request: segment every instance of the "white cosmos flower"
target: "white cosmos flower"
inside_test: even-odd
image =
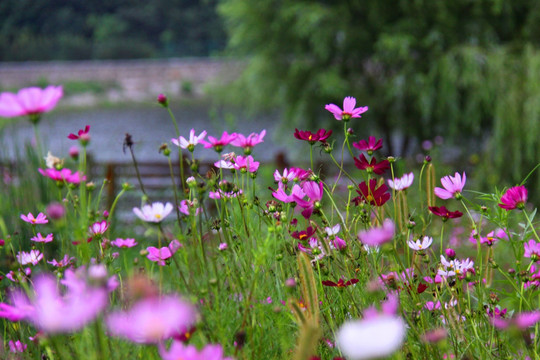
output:
[[[416,251],[419,251],[424,250],[430,247],[433,241],[432,237],[425,236],[421,239],[422,240],[418,239],[414,242],[411,240],[408,241],[408,246],[412,249]]]
[[[393,182],[390,178],[388,181],[388,185],[393,189],[397,191],[400,191],[406,189],[412,185],[414,179],[414,175],[411,171],[409,174],[405,174],[400,178],[395,178]]]
[[[194,146],[196,145],[203,140],[207,133],[206,131],[202,131],[198,136],[195,136],[195,130],[191,128],[189,139],[187,139],[182,136],[181,136],[177,139],[175,138],[171,139],[171,142],[176,145],[184,149],[188,149],[189,151],[193,151]]]
[[[388,356],[398,350],[401,346],[405,337],[406,331],[405,323],[401,317],[385,315],[379,315],[373,318],[351,321],[344,323],[338,331],[336,337],[336,344],[346,358],[352,360],[370,359]]]
[[[133,208],[133,211],[138,217],[144,221],[157,223],[161,222],[164,218],[170,214],[173,209],[173,205],[168,202],[164,204],[160,202],[155,202],[150,205],[148,204],[143,206],[141,209],[137,208]]]

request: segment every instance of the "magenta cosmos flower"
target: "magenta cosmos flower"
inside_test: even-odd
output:
[[[125,312],[115,312],[109,315],[106,321],[109,331],[113,335],[123,337],[137,343],[158,343],[189,330],[195,323],[197,316],[195,308],[187,302],[174,295],[168,295],[161,298],[150,298],[144,299],[138,302],[129,310]]]
[[[314,181],[307,181],[302,184],[302,192],[310,199],[306,201],[301,197],[300,197],[295,194],[292,195],[295,201],[299,206],[303,208],[302,214],[307,220],[312,214],[314,209],[318,206],[320,206],[320,202],[324,193],[323,188],[323,183],[321,182],[318,183]]]
[[[208,136],[207,141],[203,140],[199,141],[204,145],[205,148],[213,148],[216,152],[220,153],[226,145],[230,144],[232,141],[236,139],[237,135],[236,133],[228,134],[228,132],[224,131],[222,135],[219,139],[212,136]]]
[[[61,183],[65,182],[70,183],[77,185],[82,181],[86,181],[86,177],[79,172],[72,173],[71,169],[64,168],[60,170],[49,168],[44,170],[40,168],[38,170],[42,175],[50,178],[51,179]]]
[[[62,86],[49,86],[44,89],[33,87],[21,89],[17,94],[6,92],[0,94],[0,116],[9,118],[28,115],[37,117],[38,115],[52,110],[63,95],[63,91]]]
[[[85,145],[89,142],[90,138],[89,132],[90,130],[90,126],[86,125],[84,129],[79,130],[77,135],[70,133],[68,136],[69,139],[74,140],[80,140],[83,145]]]
[[[235,139],[230,143],[234,146],[243,148],[246,155],[250,154],[253,147],[258,144],[263,142],[266,132],[266,130],[262,130],[259,134],[255,133],[252,133],[247,137],[242,134],[238,133]]]
[[[129,248],[133,247],[137,245],[137,241],[136,243],[135,239],[131,238],[121,239],[123,238],[118,238],[110,243],[112,244],[110,245],[121,248]]]
[[[148,252],[147,258],[151,261],[157,262],[161,266],[165,266],[166,264],[165,260],[171,258],[175,253],[182,245],[180,244],[178,240],[172,240],[168,247],[163,247],[159,248],[153,247],[149,247],[146,249]]]
[[[36,242],[48,243],[53,241],[53,234],[51,233],[44,237],[38,232],[36,236],[31,238],[30,240]]]
[[[370,156],[375,151],[382,148],[382,139],[378,139],[378,140],[373,136],[369,136],[368,141],[364,140],[363,139],[353,144],[354,147],[361,151],[366,151]]]
[[[254,161],[253,157],[250,155],[246,156],[237,156],[234,161],[234,168],[242,172],[247,172],[254,173],[258,170],[260,163],[261,162]]]
[[[332,130],[319,129],[316,133],[312,133],[311,131],[301,131],[297,129],[295,129],[294,137],[297,139],[307,141],[312,145],[319,141],[322,143],[326,143],[326,140],[331,136],[332,132]]]
[[[40,224],[44,224],[48,223],[48,221],[45,215],[46,214],[44,214],[40,212],[36,217],[31,213],[26,214],[28,215],[21,214],[20,217],[22,220],[33,225]]]
[[[525,249],[524,255],[525,257],[533,259],[534,261],[538,261],[540,258],[540,243],[537,243],[534,239],[530,239],[527,243],[524,244],[524,251]]]
[[[461,197],[461,193],[466,182],[466,175],[464,171],[462,176],[456,172],[454,177],[450,176],[446,176],[441,179],[441,183],[444,188],[445,189],[437,187],[433,190],[436,196],[442,199],[449,199],[453,197],[457,198]]]
[[[99,235],[103,235],[107,230],[109,225],[106,220],[102,220],[104,221],[93,223],[89,228],[89,230],[90,234],[94,236]]]
[[[369,110],[367,106],[363,107],[355,108],[356,104],[356,99],[353,97],[345,97],[343,104],[343,110],[338,106],[334,104],[327,104],[324,108],[333,114],[336,120],[348,121],[352,118],[361,118],[360,113],[361,114]]]
[[[527,189],[523,186],[516,186],[508,189],[505,193],[501,198],[501,203],[498,204],[498,206],[508,211],[515,209],[523,209],[527,200],[528,194]]]
[[[133,212],[142,220],[148,222],[158,223],[164,220],[164,218],[170,214],[173,209],[173,205],[168,202],[164,204],[160,202],[155,202],[150,205],[148,204],[144,205],[141,209],[137,208],[133,208]]]
[[[365,170],[369,173],[376,173],[374,174],[382,175],[386,170],[390,168],[388,160],[383,160],[377,163],[377,162],[374,156],[369,163],[363,153],[358,158],[354,157],[355,166],[361,170]]]
[[[182,136],[181,135],[178,139],[174,138],[170,141],[177,146],[178,146],[183,149],[187,149],[188,151],[193,152],[194,148],[198,143],[202,143],[202,141],[206,135],[207,133],[206,131],[202,131],[197,137],[195,134],[195,130],[191,128],[189,139],[187,139]]]

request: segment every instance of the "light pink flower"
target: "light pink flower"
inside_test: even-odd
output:
[[[340,120],[347,121],[353,118],[361,118],[360,113],[361,114],[369,110],[367,106],[363,107],[355,108],[356,104],[356,99],[353,97],[345,97],[343,103],[343,110],[338,106],[334,104],[327,104],[324,108],[333,114],[336,120]]]
[[[430,247],[433,241],[432,237],[425,236],[421,239],[417,239],[414,243],[412,240],[408,240],[408,246],[412,249],[416,251],[421,251],[426,249]]]
[[[409,174],[405,174],[400,178],[395,178],[393,182],[390,178],[387,180],[389,187],[397,191],[405,190],[411,186],[414,180],[414,175],[411,171]]]
[[[441,183],[445,189],[437,187],[434,190],[435,195],[442,199],[449,199],[453,197],[457,197],[461,196],[461,193],[466,182],[466,175],[464,171],[463,176],[456,172],[454,177],[450,176],[446,176],[441,179]]]
[[[44,237],[38,232],[36,236],[31,238],[30,240],[33,241],[37,242],[48,243],[53,241],[53,234],[51,233]]]
[[[109,315],[106,321],[109,331],[112,335],[126,338],[137,343],[158,343],[190,329],[195,323],[197,316],[195,308],[190,304],[174,295],[170,295],[160,298],[149,298],[141,300],[134,305],[131,309],[125,312],[115,312]]]
[[[58,261],[54,259],[52,261],[48,261],[46,262],[56,267],[63,268],[61,267],[66,267],[72,264],[75,260],[75,258],[73,257],[71,257],[67,254],[65,254],[63,258],[59,261]]]
[[[220,243],[218,247],[219,250],[222,251],[227,249],[228,248],[228,244],[226,243]]]
[[[207,345],[200,351],[193,345],[186,345],[178,341],[174,341],[168,351],[162,343],[159,344],[159,352],[163,360],[180,360],[178,359],[187,360],[234,360],[229,357],[224,357],[223,350],[221,345],[215,345],[211,344]]]
[[[109,225],[107,221],[106,220],[102,220],[104,221],[93,223],[89,228],[89,230],[90,234],[94,236],[99,235],[103,235],[107,230]]]
[[[20,217],[22,220],[33,225],[40,224],[44,224],[48,223],[48,220],[44,214],[40,212],[37,216],[38,217],[34,217],[32,213],[28,213],[27,215],[21,214]]]
[[[38,262],[43,259],[43,254],[38,250],[32,250],[29,252],[20,251],[16,256],[18,262],[22,265],[26,265],[30,263],[33,265],[37,265]]]
[[[188,216],[189,216],[193,211],[194,215],[199,215],[201,211],[201,207],[196,207],[196,204],[192,201],[190,201],[185,199],[180,202],[180,206],[178,207],[180,212]]]
[[[137,208],[133,208],[133,212],[142,220],[148,222],[158,223],[164,220],[164,218],[170,214],[173,209],[173,205],[168,202],[164,204],[160,202],[155,202],[150,205],[148,204],[144,205],[141,209]]]
[[[44,89],[33,87],[21,89],[17,94],[6,92],[0,94],[0,117],[15,117],[29,115],[36,115],[47,112],[53,109],[59,100],[63,95],[63,91],[62,86],[53,86],[51,85]]]
[[[112,244],[110,245],[121,248],[129,248],[133,247],[137,245],[137,241],[136,243],[135,239],[131,238],[121,239],[123,238],[118,238],[110,243]]]
[[[295,194],[292,195],[294,200],[298,205],[304,209],[301,213],[307,219],[312,215],[313,211],[317,205],[321,200],[324,193],[323,186],[323,182],[307,181],[302,184],[302,192],[309,198],[307,201],[300,197]]]
[[[8,343],[10,350],[11,353],[22,353],[27,349],[27,345],[18,340],[14,342],[11,339]]]
[[[505,193],[501,198],[501,203],[498,204],[498,206],[508,211],[515,209],[523,209],[527,200],[528,196],[528,192],[525,186],[516,186],[508,189]]]
[[[385,219],[381,227],[376,227],[366,230],[360,231],[358,235],[359,240],[365,245],[372,246],[377,246],[389,242],[393,239],[395,231],[395,227],[394,222],[390,219]]]
[[[203,140],[207,133],[206,131],[202,131],[198,136],[195,136],[195,130],[191,128],[189,139],[187,139],[182,136],[181,135],[178,139],[174,138],[170,141],[177,146],[178,146],[183,149],[187,149],[191,152],[193,151],[195,146]]]

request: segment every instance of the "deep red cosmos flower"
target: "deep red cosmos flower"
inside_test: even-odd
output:
[[[306,241],[314,235],[316,231],[316,229],[310,226],[305,230],[301,231],[295,231],[290,235],[294,238],[302,241]]]
[[[327,139],[331,136],[332,132],[332,130],[319,129],[316,133],[312,133],[311,131],[301,131],[295,128],[295,131],[294,135],[296,139],[307,141],[312,145],[319,141],[322,143],[326,143],[326,139]]]
[[[384,160],[378,163],[374,156],[369,163],[363,153],[358,158],[354,158],[355,165],[358,169],[362,170],[366,170],[368,172],[372,172],[376,174],[381,175],[390,167],[388,160]]]
[[[349,280],[345,282],[346,281],[342,278],[340,278],[337,283],[328,280],[322,281],[322,284],[326,286],[337,287],[344,288],[342,287],[347,287],[351,285],[355,284],[359,282],[359,279],[354,278]]]
[[[359,194],[359,196],[351,200],[357,205],[363,202],[369,203],[374,206],[381,206],[385,204],[390,198],[390,193],[387,192],[388,188],[385,184],[380,185],[382,186],[377,187],[377,180],[372,178],[369,182],[369,188],[365,181],[358,185],[359,189],[355,191]]]
[[[445,206],[437,207],[431,207],[430,205],[429,209],[433,214],[437,216],[442,217],[443,221],[449,219],[462,217],[463,213],[459,211],[454,211],[452,212],[448,210]]]

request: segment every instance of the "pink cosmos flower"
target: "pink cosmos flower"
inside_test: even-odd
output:
[[[170,141],[177,146],[178,146],[183,149],[187,149],[191,152],[193,152],[195,146],[203,140],[207,133],[206,131],[202,131],[198,136],[195,136],[195,130],[191,128],[189,139],[187,139],[182,136],[181,135],[178,139],[174,138]]]
[[[54,259],[52,261],[48,261],[46,262],[56,267],[62,268],[70,265],[75,261],[75,257],[71,257],[67,254],[65,254],[63,258],[59,261],[58,261]]]
[[[50,275],[42,275],[34,280],[34,296],[29,299],[21,292],[14,293],[11,298],[12,305],[0,304],[0,317],[5,317],[12,321],[24,320],[30,322],[40,330],[49,333],[68,333],[76,331],[82,328],[96,317],[107,305],[108,296],[106,289],[87,286],[85,279],[75,278],[76,286],[68,287],[66,294],[62,296],[57,286],[56,279]]]
[[[498,204],[498,206],[508,211],[515,209],[524,209],[528,197],[528,193],[527,189],[523,186],[516,186],[508,189],[505,193],[501,198],[501,203]]]
[[[356,99],[353,97],[345,97],[343,103],[343,110],[338,106],[334,104],[327,104],[324,108],[333,114],[336,120],[340,120],[347,121],[353,118],[361,118],[360,113],[361,114],[369,110],[367,106],[363,107],[355,108],[356,104]]]
[[[344,240],[337,236],[341,229],[340,224],[337,224],[331,228],[329,227],[325,227],[325,230],[330,239],[330,243],[335,249],[342,250],[346,248],[347,246],[346,242]]]
[[[141,209],[137,208],[133,208],[133,212],[142,220],[148,222],[158,223],[164,220],[164,218],[170,214],[173,209],[173,205],[168,202],[164,204],[160,202],[155,202],[150,205],[148,204],[144,205]]]
[[[468,271],[474,273],[474,262],[468,258],[462,261],[456,259],[448,261],[443,255],[440,256],[442,268],[438,269],[438,275],[443,276],[458,276],[463,279]]]
[[[272,195],[276,199],[285,203],[289,203],[297,201],[294,199],[298,198],[303,199],[306,195],[302,189],[301,185],[295,184],[292,188],[290,194],[287,194],[284,187],[279,187],[278,190],[273,192]]]
[[[500,329],[505,329],[512,325],[516,327],[521,330],[525,330],[534,325],[540,321],[540,311],[534,311],[530,312],[523,312],[516,315],[511,319],[498,318],[494,317],[490,318],[491,321],[494,326]]]
[[[161,342],[159,348],[159,352],[163,360],[176,360],[180,359],[185,360],[234,360],[229,357],[224,357],[223,350],[221,345],[215,345],[211,344],[207,345],[200,351],[193,345],[186,345],[178,341],[174,341],[168,351]]]
[[[503,229],[497,229],[495,230],[490,232],[485,236],[487,237],[480,237],[480,243],[483,244],[490,246],[494,245],[495,242],[502,239],[506,240],[508,239],[508,235],[506,233]],[[471,235],[469,238],[469,241],[475,244],[477,243],[477,234],[476,230],[472,230]]]
[[[256,145],[263,142],[263,137],[264,139],[267,130],[262,130],[259,134],[255,133],[251,133],[250,135],[246,137],[242,134],[238,133],[236,138],[230,143],[234,146],[243,148],[246,155],[248,155],[251,153],[251,149]]]
[[[60,170],[48,168],[44,170],[39,168],[38,170],[42,175],[50,178],[53,180],[63,183],[63,182],[70,183],[78,185],[81,181],[85,181],[87,177],[78,172],[72,173],[70,169],[64,168]]]
[[[208,195],[209,195],[209,198],[214,199],[233,198],[238,196],[238,195],[243,193],[242,189],[240,189],[236,191],[229,191],[227,192],[220,189],[216,190],[218,191],[210,191]]]
[[[218,250],[222,251],[227,249],[228,248],[228,244],[226,243],[220,243],[218,247]]]
[[[254,173],[258,170],[260,163],[261,162],[254,161],[253,156],[249,155],[245,157],[243,156],[237,156],[234,163],[234,167],[236,170],[245,171],[252,173]]]
[[[106,320],[109,331],[112,335],[123,337],[137,343],[158,343],[190,329],[195,323],[197,316],[195,308],[187,302],[174,295],[168,295],[161,298],[147,298],[139,301],[129,310],[125,312],[115,312],[109,315]]]
[[[437,187],[434,190],[436,196],[442,199],[449,199],[453,197],[457,198],[461,196],[461,193],[466,182],[466,175],[464,171],[463,176],[456,172],[454,177],[450,176],[446,176],[441,179],[441,183],[445,189]]]
[[[20,217],[22,220],[33,225],[40,224],[44,224],[48,223],[48,220],[44,214],[40,212],[37,216],[38,217],[34,217],[32,213],[28,213],[27,215],[21,214]]]
[[[110,243],[112,244],[110,245],[121,248],[129,248],[133,247],[137,245],[137,241],[136,243],[135,239],[131,238],[121,239],[123,238],[118,238]]]
[[[524,252],[524,257],[530,258],[536,261],[540,260],[540,243],[537,243],[535,240],[531,239],[526,243],[524,244],[525,254]]]
[[[38,232],[36,236],[31,238],[30,240],[33,241],[37,242],[48,243],[53,241],[53,234],[51,233],[44,237]]]
[[[18,340],[14,342],[11,339],[8,343],[10,350],[11,353],[22,353],[27,349],[27,345]]]
[[[107,230],[109,225],[107,221],[106,220],[102,220],[104,221],[93,223],[89,228],[89,230],[90,234],[94,236],[99,235],[103,235]]]
[[[165,260],[171,258],[174,253],[182,246],[177,240],[172,240],[168,247],[163,247],[159,249],[155,247],[149,247],[146,249],[148,252],[147,258],[151,261],[157,262],[161,266],[165,266],[166,264]]]
[[[216,152],[220,153],[226,145],[230,144],[232,141],[236,139],[237,135],[236,133],[228,134],[228,132],[224,131],[221,137],[221,138],[218,139],[214,137],[210,136],[208,136],[207,141],[203,140],[199,141],[204,145],[205,148],[213,148]]]
[[[301,213],[307,219],[312,215],[313,211],[316,207],[320,205],[319,201],[320,202],[324,193],[323,188],[323,182],[307,181],[302,184],[302,192],[310,199],[307,201],[302,198],[304,197],[300,197],[295,194],[292,195],[295,201],[298,205],[304,209]]]
[[[395,178],[393,182],[391,179],[387,180],[389,187],[397,191],[401,191],[406,189],[410,187],[412,184],[414,180],[414,175],[411,171],[409,174],[405,174],[400,178]]]
[[[33,87],[21,89],[17,94],[6,92],[0,94],[0,116],[8,118],[29,115],[38,115],[52,110],[63,95],[63,91],[62,86],[53,86],[51,85],[44,89]]]
[[[358,236],[359,240],[365,245],[372,246],[377,246],[389,242],[393,239],[395,231],[395,227],[394,222],[390,219],[385,219],[381,227],[375,227],[367,230],[359,231]]]
[[[277,168],[274,173],[274,180],[279,184],[286,184],[289,182],[293,181],[296,177],[296,170],[295,172],[293,167],[289,171],[286,167],[281,174]]]
[[[18,262],[22,265],[26,265],[30,263],[33,265],[37,265],[38,262],[43,259],[43,254],[38,250],[32,250],[29,252],[20,251],[16,256]]]

